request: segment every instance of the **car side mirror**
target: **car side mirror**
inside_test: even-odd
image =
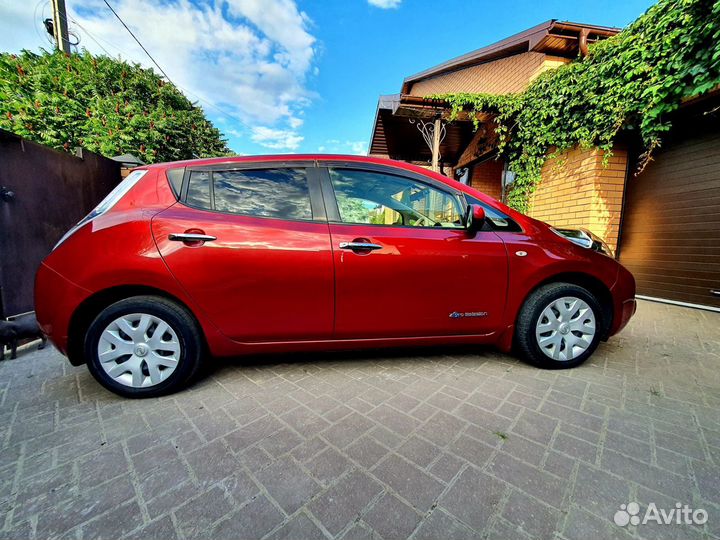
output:
[[[476,204],[468,205],[466,223],[465,228],[470,232],[477,232],[481,230],[484,224],[486,217],[484,209],[482,206]]]

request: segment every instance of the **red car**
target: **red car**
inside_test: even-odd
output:
[[[449,344],[493,344],[545,368],[576,367],[591,355],[599,342],[620,331],[635,312],[634,277],[615,260],[601,241],[580,231],[558,231],[452,179],[406,163],[364,157],[307,155],[222,158],[153,165],[136,169],[95,210],[64,236],[40,267],[36,280],[36,314],[43,330],[75,366],[86,362],[93,376],[108,389],[128,397],[159,395],[182,387],[193,377],[205,356],[232,356],[252,353]]]

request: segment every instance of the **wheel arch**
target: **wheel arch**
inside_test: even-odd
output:
[[[613,301],[610,289],[603,281],[589,274],[581,272],[562,272],[548,277],[535,285],[527,294],[523,299],[520,305],[522,307],[531,295],[540,288],[551,283],[567,283],[579,286],[591,292],[597,299],[600,304],[602,310],[603,330],[601,337],[603,340],[607,340],[613,319]],[[516,317],[516,321],[520,313],[519,309]]]
[[[68,336],[67,357],[72,365],[78,366],[86,363],[83,352],[84,335],[86,330],[98,314],[105,308],[118,301],[135,296],[158,296],[176,303],[184,308],[195,321],[201,333],[203,340],[207,341],[203,327],[200,323],[190,307],[183,301],[174,295],[164,290],[150,286],[138,285],[120,285],[101,290],[91,295],[78,305],[71,317],[68,329]]]

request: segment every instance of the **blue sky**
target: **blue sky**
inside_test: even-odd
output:
[[[650,0],[616,0],[600,2],[570,0],[489,2],[460,0],[248,0],[109,0],[175,83],[200,105],[229,139],[232,150],[242,154],[302,152],[366,153],[378,95],[397,93],[404,77],[501,39],[552,18],[624,28],[652,4]],[[100,0],[67,0],[71,31],[94,53],[109,54],[151,66],[150,62]],[[50,0],[0,0],[0,51],[50,47],[39,22],[49,15]]]

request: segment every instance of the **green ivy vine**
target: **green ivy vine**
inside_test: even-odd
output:
[[[609,157],[618,133],[623,130],[632,130],[639,134],[644,150],[640,164],[641,168],[662,141],[662,137],[671,127],[671,113],[677,109],[683,100],[706,93],[720,85],[720,0],[661,0],[617,36],[593,44],[587,56],[545,72],[535,79],[523,93],[500,95],[463,93],[433,95],[450,104],[450,119],[454,121],[461,112],[469,113],[478,127],[477,113],[489,113],[494,116],[499,140],[499,152],[508,159],[510,169],[516,173],[516,180],[508,196],[508,204],[521,211],[527,211],[530,196],[539,182],[542,168],[546,160],[574,147],[602,149]]]

